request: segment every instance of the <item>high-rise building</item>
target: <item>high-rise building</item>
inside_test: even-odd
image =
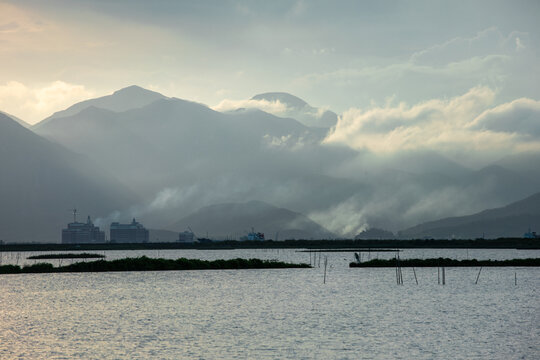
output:
[[[74,217],[74,222],[68,224],[67,228],[62,229],[62,243],[66,244],[79,243],[105,243],[105,233],[98,227],[93,224],[89,215],[86,223],[79,222],[78,223]]]
[[[149,231],[141,224],[134,219],[131,224],[121,224],[117,222],[111,223],[110,228],[110,241],[113,243],[143,243],[148,242],[149,238]]]

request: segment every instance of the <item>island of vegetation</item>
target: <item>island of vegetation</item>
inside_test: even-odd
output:
[[[399,261],[395,259],[375,259],[364,262],[351,262],[349,266],[352,267],[394,267],[398,266],[405,267],[476,267],[480,266],[487,267],[509,267],[518,266],[535,267],[540,266],[540,258],[513,259],[505,260],[477,260],[475,259],[459,260],[447,258],[411,259],[400,259]]]
[[[47,263],[39,263],[22,267],[15,265],[6,265],[0,266],[0,274],[33,273],[51,273],[74,272],[102,272],[125,271],[157,271],[180,270],[203,270],[236,269],[265,269],[288,268],[310,268],[311,266],[307,264],[298,264],[267,260],[238,258],[229,260],[217,260],[211,261],[195,259],[180,258],[175,260],[162,258],[156,259],[143,256],[136,258],[127,258],[109,261],[101,260],[89,262],[79,262],[64,266],[55,267],[51,264]]]
[[[46,254],[31,256],[26,259],[80,259],[101,258],[105,258],[105,255],[100,254],[86,253],[77,253],[79,254],[71,253],[62,253],[58,254]]]

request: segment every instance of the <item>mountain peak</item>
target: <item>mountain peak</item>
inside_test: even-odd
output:
[[[142,107],[161,99],[168,99],[163,95],[155,91],[148,90],[136,85],[132,85],[116,91],[113,94],[87,100],[77,103],[64,110],[56,112],[51,116],[34,125],[33,129],[38,129],[53,119],[71,116],[76,114],[92,106],[98,108],[116,112],[122,112],[133,109]]]
[[[308,103],[298,97],[288,93],[284,92],[267,92],[269,93],[264,93],[256,95],[250,99],[253,100],[261,100],[274,101],[278,101],[285,104],[289,107],[297,109],[301,109],[307,106],[309,106]]]
[[[142,96],[155,95],[159,97],[166,97],[161,94],[157,92],[150,90],[144,88],[137,85],[131,85],[126,87],[125,87],[115,91],[112,95],[113,96],[117,96],[121,95],[126,96]]]

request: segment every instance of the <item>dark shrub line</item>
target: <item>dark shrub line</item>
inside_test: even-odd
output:
[[[79,262],[64,266],[55,267],[51,264],[45,263],[39,263],[22,267],[14,265],[6,265],[0,266],[0,274],[27,273],[49,273],[72,272],[96,272],[119,271],[156,271],[179,270],[208,270],[231,269],[262,269],[285,268],[310,268],[309,264],[297,264],[274,261],[255,259],[243,259],[239,258],[228,260],[216,260],[212,261],[193,259],[180,258],[175,260],[159,258],[155,259],[144,256],[136,258],[127,258],[109,261],[101,260],[89,262]]]
[[[85,259],[90,258],[105,258],[105,255],[100,254],[84,253],[77,254],[71,253],[68,253],[64,254],[46,254],[31,256],[26,259],[77,259],[81,258]]]
[[[515,259],[503,260],[479,260],[473,259],[463,260],[459,260],[447,258],[432,258],[428,259],[400,259],[400,267],[436,267],[440,266],[449,267],[466,267],[489,266],[505,267],[512,266],[540,266],[540,258]],[[382,259],[374,259],[369,261],[358,263],[354,262],[350,263],[350,267],[396,267],[396,259],[390,259],[386,260]]]

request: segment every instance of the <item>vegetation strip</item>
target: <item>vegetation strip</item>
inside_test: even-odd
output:
[[[193,259],[180,258],[175,260],[159,258],[155,259],[143,256],[136,258],[127,258],[109,261],[101,260],[89,262],[79,262],[65,266],[55,267],[51,264],[45,263],[41,263],[22,267],[15,265],[6,265],[0,266],[0,274],[33,273],[51,273],[74,272],[96,272],[129,271],[156,271],[179,270],[207,270],[230,269],[262,269],[285,268],[310,268],[311,266],[307,264],[297,264],[266,260],[254,259],[245,259],[239,258],[228,260],[216,260],[212,261]]]
[[[215,241],[208,243],[183,243],[177,242],[159,243],[155,242],[143,243],[119,243],[85,244],[22,243],[18,244],[0,244],[0,252],[15,251],[86,251],[119,250],[198,249],[202,250],[243,249],[307,249],[380,248],[400,249],[411,248],[461,248],[465,249],[482,248],[540,249],[540,241],[536,239],[508,238],[499,238],[501,239],[447,240],[421,239],[411,240],[295,240],[274,241],[270,240],[264,241]]]
[[[402,267],[467,267],[490,266],[495,267],[524,266],[533,267],[540,266],[540,258],[513,259],[505,260],[479,260],[473,259],[463,260],[459,260],[447,258],[432,258],[428,259],[400,259],[398,264]],[[393,259],[384,260],[382,259],[375,259],[368,261],[359,263],[355,262],[350,263],[349,267],[395,267],[397,260]]]
[[[69,253],[65,254],[46,254],[31,256],[26,259],[76,259],[83,258],[81,259],[94,258],[105,258],[105,255],[100,254],[82,253],[76,254],[72,253]]]
[[[364,248],[350,249],[345,248],[341,249],[318,249],[300,250],[296,250],[296,252],[305,252],[309,253],[320,252],[399,252],[402,250],[396,249],[380,249]]]

